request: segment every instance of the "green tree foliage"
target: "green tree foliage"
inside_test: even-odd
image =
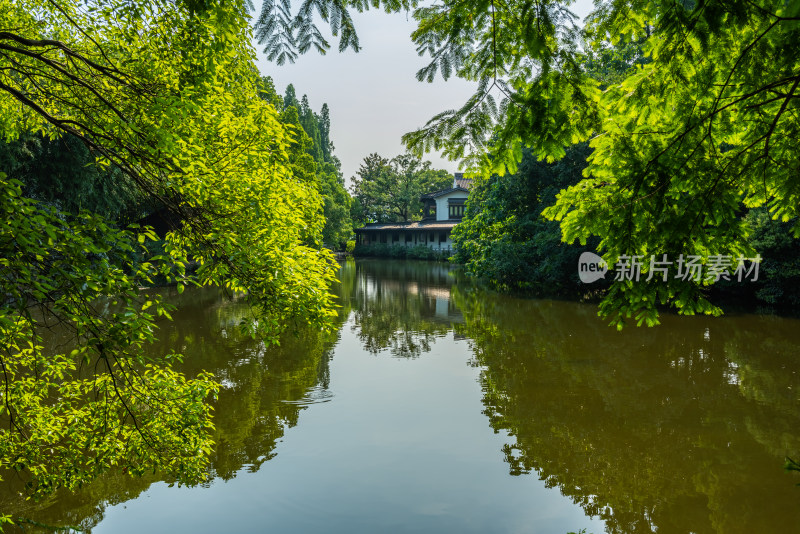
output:
[[[332,158],[333,145],[330,139],[331,128],[330,115],[330,111],[327,103],[323,103],[320,115],[317,117],[320,131],[320,136],[322,141],[321,146],[323,158],[324,161],[330,161]]]
[[[312,140],[305,133],[300,121],[300,117],[295,107],[287,107],[282,110],[280,116],[280,121],[294,133],[288,150],[289,156],[289,163],[293,176],[300,180],[310,184],[316,184],[316,164],[312,155],[313,145]]]
[[[792,222],[784,222],[773,220],[764,206],[749,211],[745,218],[749,235],[748,242],[753,249],[758,251],[764,258],[760,267],[759,279],[744,288],[733,282],[720,282],[719,289],[722,297],[742,297],[743,289],[751,290],[744,296],[749,296],[757,302],[785,309],[797,309],[800,304],[800,241],[792,236]]]
[[[645,61],[620,81],[592,78],[572,37],[562,38],[570,22],[557,3],[546,5],[534,18],[547,33],[522,31],[533,39],[519,54],[508,48],[517,18],[503,8],[488,8],[477,33],[448,6],[419,11],[421,23],[416,39],[437,37],[443,42],[442,53],[455,54],[465,43],[454,34],[480,44],[459,61],[458,75],[466,74],[487,87],[503,79],[511,88],[496,120],[487,125],[480,118],[491,118],[492,106],[484,112],[478,105],[436,118],[425,128],[405,138],[416,147],[434,146],[443,141],[457,157],[467,138],[457,124],[466,121],[474,127],[468,139],[476,145],[492,136],[494,143],[475,163],[486,170],[515,166],[521,144],[534,147],[539,157],[560,158],[569,143],[593,137],[587,180],[565,191],[547,215],[561,221],[564,240],[583,242],[598,235],[603,256],[613,265],[621,255],[694,254],[706,257],[717,254],[752,258],[756,252],[747,245],[747,227],[739,215],[741,208],[768,205],[772,216],[789,220],[797,217],[797,129],[795,92],[799,78],[797,10],[782,2],[720,2],[664,5],[644,2],[601,4],[591,18],[584,35],[588,46],[596,52],[617,43],[642,42]],[[673,305],[683,313],[719,313],[704,297],[702,288],[690,281],[671,279],[666,283],[619,282],[612,287],[600,310],[619,324],[629,317],[654,325],[657,321],[656,305]],[[525,59],[539,66],[534,77],[525,79]],[[477,98],[486,103],[488,90],[482,87]],[[446,77],[447,69],[440,60],[437,67]]]
[[[560,221],[564,241],[584,243],[594,235],[605,258],[612,266],[621,255],[683,255],[753,257],[741,208],[766,207],[770,217],[791,224],[794,237],[800,236],[800,192],[797,174],[800,167],[800,123],[797,119],[800,90],[800,3],[781,0],[710,0],[701,2],[601,1],[580,30],[565,1],[465,2],[446,0],[413,11],[419,26],[412,36],[420,54],[430,56],[430,63],[416,74],[420,80],[454,76],[477,82],[477,92],[460,108],[443,112],[403,139],[412,150],[442,149],[451,158],[465,158],[485,176],[515,171],[525,145],[538,157],[551,160],[563,157],[567,146],[591,139],[592,152],[584,181],[566,190],[546,216]],[[702,285],[675,277],[666,283],[634,283],[628,279],[613,285],[600,310],[619,325],[631,317],[641,323],[656,324],[658,305],[674,306],[681,314],[721,312],[705,299]],[[637,65],[618,78],[586,65],[589,58],[603,58],[613,46],[623,50],[633,43],[642,48],[642,57],[627,56]],[[303,52],[312,17],[301,15],[304,28],[285,46]],[[328,15],[350,8],[363,9],[362,4],[338,4]],[[347,28],[339,45],[357,47]],[[258,28],[274,18],[266,7]],[[389,2],[381,4],[389,10],[398,6]]]
[[[135,220],[142,216],[144,197],[127,175],[115,167],[101,168],[94,164],[94,158],[84,144],[74,137],[69,136],[53,139],[39,135],[23,133],[17,140],[0,145],[0,170],[23,183],[22,192],[23,196],[41,201],[63,211],[74,213],[86,210],[112,220],[122,219],[128,221]]]
[[[317,172],[320,182],[321,193],[323,197],[323,211],[326,222],[322,232],[322,239],[324,243],[339,250],[344,250],[347,242],[353,234],[353,226],[350,214],[352,199],[345,188],[344,179],[338,164],[326,163],[319,164]]]
[[[350,48],[356,52],[360,50],[360,46],[354,23],[348,10],[355,9],[359,12],[381,6],[380,0],[362,1],[342,0],[332,1],[322,1],[303,0],[299,4],[296,13],[292,13],[292,2],[288,0],[268,0],[263,3],[255,24],[255,36],[262,45],[269,60],[281,65],[288,61],[293,63],[299,55],[313,49],[324,55],[331,46],[317,27],[315,17],[328,24],[333,35],[340,38],[338,49],[342,52]],[[416,0],[389,0],[383,2],[382,8],[388,13],[392,12],[407,11],[417,4]]]
[[[211,428],[209,407],[203,401],[216,391],[217,385],[206,372],[191,381],[170,369],[168,361],[181,357],[168,351],[152,358],[142,348],[154,340],[155,318],[170,316],[157,295],[141,301],[137,298],[139,281],[148,281],[155,273],[153,264],[132,265],[130,259],[139,245],[131,232],[112,230],[100,217],[84,214],[71,218],[21,196],[21,184],[0,174],[1,239],[3,250],[0,292],[5,300],[0,315],[0,337],[3,341],[2,364],[4,390],[0,415],[4,423],[0,441],[0,457],[4,467],[30,473],[33,492],[45,494],[61,486],[75,488],[114,465],[122,465],[130,472],[140,474],[157,465],[182,481],[197,481],[212,444],[207,432]],[[57,325],[76,341],[70,353],[56,353],[54,347],[45,347],[39,329]],[[98,301],[105,294],[115,299]]]
[[[541,293],[575,292],[580,286],[575,269],[580,253],[585,249],[563,243],[558,223],[544,219],[541,213],[545,208],[553,204],[559,191],[580,181],[590,150],[585,142],[569,147],[566,157],[554,163],[539,162],[527,148],[515,174],[500,176],[496,174],[487,179],[479,179],[469,194],[465,218],[452,232],[456,250],[455,261],[464,264],[468,273],[486,280],[498,289],[520,289]]]
[[[738,257],[754,257],[756,252],[748,242],[749,227],[741,214],[744,208],[767,206],[771,217],[792,223],[795,238],[800,234],[797,170],[799,165],[798,154],[797,88],[800,81],[800,29],[794,20],[800,12],[783,2],[714,3],[691,7],[673,6],[667,9],[643,6],[639,9],[642,19],[638,24],[615,8],[599,12],[590,26],[593,35],[610,33],[629,40],[645,36],[644,25],[652,28],[643,48],[651,61],[603,93],[597,104],[603,118],[602,134],[593,139],[587,180],[565,191],[549,215],[561,221],[565,241],[582,240],[598,234],[605,259],[613,261],[621,255],[694,254],[706,257],[718,254],[731,256],[735,265]],[[673,305],[682,313],[720,313],[704,298],[701,286],[672,278],[665,284],[615,283],[600,309],[620,322],[631,316],[651,324],[657,322],[657,304]]]
[[[354,201],[353,220],[361,223],[372,222],[390,222],[418,220],[421,218],[422,204],[419,199],[423,194],[445,189],[452,185],[452,177],[446,170],[434,170],[431,163],[409,154],[400,155],[390,160],[375,153],[366,156],[357,172],[357,176],[353,177],[351,189]]]
[[[322,148],[323,144],[327,145],[327,142],[323,142],[317,116],[311,109],[307,95],[303,95],[299,110],[302,127],[311,140],[312,144],[311,150],[311,154],[315,161],[320,162],[325,161],[324,153]]]
[[[384,218],[389,220],[385,213],[380,197],[382,188],[388,185],[392,171],[388,160],[376,153],[372,153],[364,158],[357,172],[357,176],[352,177],[351,191],[353,198],[351,214],[354,223],[360,226],[367,222],[384,222]]]
[[[352,225],[350,214],[352,199],[345,188],[340,161],[333,154],[333,145],[330,139],[330,113],[327,104],[323,104],[320,115],[311,109],[307,96],[303,96],[301,101],[297,100],[294,86],[289,83],[283,98],[283,111],[281,116],[285,123],[293,125],[297,132],[292,159],[297,171],[304,176],[314,176],[323,199],[322,211],[325,219],[325,224],[322,230],[322,242],[328,246],[343,250],[352,233]],[[272,80],[267,78],[265,83],[272,88]]]
[[[175,354],[146,355],[141,347],[153,341],[158,317],[169,317],[169,308],[138,290],[157,273],[172,273],[180,291],[188,282],[245,291],[254,315],[245,326],[272,342],[290,319],[328,329],[333,311],[328,286],[334,275],[332,258],[318,247],[323,225],[320,196],[316,184],[294,178],[289,152],[296,136],[283,125],[275,108],[258,96],[263,87],[255,71],[245,5],[227,2],[165,2],[0,0],[0,131],[7,142],[38,135],[52,142],[69,137],[79,139],[101,169],[124,173],[135,193],[181,217],[182,226],[166,238],[165,255],[139,264],[133,261],[142,244],[155,237],[150,232],[114,228],[98,215],[62,212],[22,195],[23,183],[0,172],[0,295],[0,366],[2,373],[0,464],[29,473],[32,493],[77,487],[103,472],[121,468],[134,474],[158,468],[186,483],[204,478],[213,441],[208,401],[218,390],[212,376],[203,372],[190,379],[170,369]],[[70,336],[74,350],[64,353],[66,343],[44,344],[40,329],[57,325]],[[194,275],[187,275],[184,268],[190,258],[198,267]]]

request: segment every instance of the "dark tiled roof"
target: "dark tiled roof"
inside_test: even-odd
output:
[[[415,230],[419,231],[452,229],[461,220],[453,220],[451,221],[421,221],[402,223],[404,222],[394,223],[370,223],[360,228],[355,229],[356,232],[365,231],[396,230]]]
[[[453,192],[457,192],[462,191],[460,192],[468,193],[468,189],[462,187],[458,187],[452,188],[453,187],[446,189],[426,194],[421,196],[420,199],[438,198],[439,197]]]
[[[464,178],[462,173],[455,173],[455,181],[457,186],[467,190],[470,190],[473,184],[473,180],[470,178]]]

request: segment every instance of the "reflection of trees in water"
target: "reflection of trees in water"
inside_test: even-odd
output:
[[[204,369],[213,372],[223,386],[215,403],[215,448],[211,460],[210,476],[228,480],[242,470],[255,471],[275,454],[276,444],[287,428],[298,424],[301,411],[330,384],[329,359],[337,334],[328,336],[302,329],[287,332],[278,347],[267,347],[241,332],[239,324],[249,311],[243,299],[225,297],[215,290],[188,290],[181,294],[162,287],[166,300],[177,306],[173,321],[160,324],[159,341],[150,348],[156,353],[179,352],[184,355],[183,363],[175,366],[191,377]],[[400,267],[388,263],[369,265],[365,272],[352,261],[343,264],[333,290],[339,297],[338,324],[342,324],[353,309],[362,314],[375,309],[375,320],[368,316],[362,323],[372,339],[390,339],[385,332],[395,333],[407,327],[410,333],[405,339],[394,346],[395,354],[416,355],[429,349],[431,340],[449,329],[449,316],[454,312],[449,304],[449,266],[409,263]],[[118,472],[110,472],[76,493],[60,492],[40,502],[23,501],[24,482],[12,473],[5,474],[0,489],[0,510],[51,525],[72,525],[89,530],[104,518],[106,508],[137,497],[153,483],[162,480],[157,474],[134,479]],[[396,305],[387,312],[394,317],[391,325],[381,330],[385,315],[371,293],[370,299],[356,284],[365,282],[364,277],[388,283],[377,292],[386,298],[384,304]],[[397,288],[416,287],[409,297]],[[396,301],[391,295],[406,298]]]
[[[357,333],[365,350],[373,354],[388,350],[394,357],[415,358],[430,350],[434,339],[444,336],[460,318],[450,300],[450,287],[453,282],[449,272],[453,269],[449,265],[426,262],[400,261],[375,261],[365,260],[354,264],[356,283],[350,300],[354,313],[353,331]]]
[[[798,435],[800,366],[796,360],[800,343],[798,321],[771,318],[731,317],[721,319],[665,317],[661,328],[615,331],[596,318],[594,307],[562,302],[521,300],[488,293],[453,282],[447,265],[407,262],[344,262],[337,287],[340,324],[353,312],[354,327],[366,349],[374,353],[387,349],[396,356],[418,356],[429,349],[433,339],[452,329],[473,339],[475,365],[480,365],[484,407],[492,428],[512,435],[504,450],[511,474],[534,473],[582,506],[589,514],[603,517],[611,533],[706,533],[795,532],[800,524],[796,478],[780,472],[784,455],[800,452]],[[225,385],[216,404],[217,448],[212,459],[212,476],[229,479],[243,469],[255,470],[272,455],[286,428],[298,424],[304,399],[329,383],[329,354],[334,340],[306,330],[284,336],[280,347],[267,348],[239,332],[238,323],[246,309],[241,301],[222,299],[212,291],[189,291],[173,296],[180,309],[173,323],[163,323],[156,351],[178,350],[187,356],[181,368],[190,376],[204,369],[214,372]],[[106,507],[134,498],[159,479],[156,475],[137,479],[111,472],[75,494],[63,493],[38,503],[21,501],[22,481],[8,473],[0,487],[0,510],[29,517],[48,524],[71,524],[89,529],[103,519]]]
[[[12,473],[4,474],[0,496],[0,508],[2,512],[11,514],[15,517],[31,518],[42,524],[52,526],[69,526],[88,532],[104,519],[107,508],[136,498],[153,483],[159,481],[158,477],[151,475],[132,477],[119,472],[108,472],[74,494],[62,491],[40,501],[27,501],[18,493],[24,491],[24,484]],[[5,526],[4,533],[25,532],[54,532],[52,529],[37,529],[31,524],[21,523],[19,527]]]
[[[164,353],[172,350],[184,354],[184,363],[175,366],[191,377],[204,369],[213,372],[223,386],[214,405],[215,440],[216,446],[211,458],[210,475],[215,478],[232,479],[240,470],[257,471],[261,464],[274,456],[277,441],[283,436],[285,429],[296,425],[304,405],[302,401],[315,386],[328,387],[330,351],[336,338],[305,329],[287,332],[281,339],[280,346],[267,347],[241,332],[238,324],[249,310],[243,300],[223,298],[219,292],[210,290],[187,291],[180,295],[174,294],[168,299],[179,308],[173,315],[174,321],[163,323],[158,341],[151,350]],[[134,498],[160,479],[157,475],[135,478],[113,471],[76,493],[60,492],[38,503],[23,500],[19,493],[24,491],[24,481],[8,472],[0,486],[0,510],[51,525],[74,525],[88,530],[102,521],[107,507]],[[346,316],[340,315],[339,325]]]
[[[512,475],[534,471],[551,487],[557,487],[591,514],[605,519],[608,532],[710,533],[791,532],[800,529],[797,481],[780,470],[785,453],[800,450],[798,380],[800,337],[797,321],[747,317],[722,319],[665,317],[662,326],[654,329],[628,329],[619,334],[594,316],[594,308],[563,302],[518,300],[455,287],[454,300],[465,316],[465,325],[456,328],[473,339],[476,363],[482,367],[485,413],[495,431],[507,431],[514,439],[503,451]]]

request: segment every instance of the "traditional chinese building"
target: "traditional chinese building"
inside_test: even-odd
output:
[[[471,179],[464,178],[462,173],[455,173],[451,188],[422,195],[420,199],[423,203],[423,217],[421,221],[393,223],[370,223],[360,228],[355,229],[357,245],[385,244],[390,245],[402,245],[410,247],[422,245],[438,251],[452,249],[451,232],[464,216],[464,206],[472,183]]]

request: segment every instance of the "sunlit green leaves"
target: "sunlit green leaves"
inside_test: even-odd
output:
[[[436,115],[424,127],[403,137],[406,144],[419,151],[437,149],[454,158],[462,158],[485,177],[515,171],[522,145],[530,147],[539,158],[549,161],[563,157],[567,145],[590,139],[594,149],[584,182],[565,190],[546,215],[561,222],[564,241],[584,243],[598,235],[602,252],[612,261],[623,254],[755,255],[746,243],[743,207],[767,206],[775,219],[794,222],[794,231],[800,234],[798,164],[800,81],[800,25],[781,16],[785,1],[665,3],[640,1],[599,3],[582,32],[575,31],[562,2],[499,4],[492,2],[469,4],[447,3],[415,11],[420,26],[414,35],[419,52],[432,57],[418,78],[430,80],[436,71],[479,82],[476,93],[463,107]],[[686,288],[683,280],[672,280],[663,288],[617,286],[601,312],[653,325],[658,305],[674,305],[684,313],[719,313],[702,298],[701,287]],[[499,110],[487,97],[493,94],[500,98]]]
[[[0,418],[7,423],[0,434],[0,461],[5,467],[23,471],[34,494],[47,493],[59,487],[76,488],[112,467],[122,467],[133,473],[158,468],[187,482],[202,479],[207,460],[197,449],[210,446],[210,410],[205,402],[218,388],[210,374],[188,379],[144,356],[143,345],[154,341],[154,315],[169,314],[158,295],[140,303],[137,279],[126,273],[152,274],[153,264],[134,266],[128,258],[140,246],[132,233],[110,229],[101,218],[87,215],[68,217],[19,196],[21,184],[0,175],[0,209],[4,210],[0,232],[0,243],[4,258],[0,289],[5,298],[0,314],[0,339],[4,340],[1,355],[4,382]],[[36,328],[48,326],[75,348],[59,354],[58,347],[44,347]]]
[[[595,148],[585,182],[562,193],[558,205],[547,213],[561,222],[566,241],[600,235],[605,256],[612,259],[622,254],[723,254],[753,256],[746,242],[748,231],[742,217],[743,209],[767,204],[775,218],[796,219],[799,203],[797,178],[798,159],[797,83],[800,78],[797,27],[772,15],[781,3],[705,3],[692,10],[676,4],[662,9],[644,1],[631,8],[611,5],[599,10],[590,26],[598,46],[607,35],[647,38],[643,48],[650,62],[629,73],[620,83],[609,85],[600,103],[606,118],[591,145]],[[652,316],[657,304],[674,305],[682,313],[719,313],[718,309],[708,304],[699,288],[688,288],[683,281],[670,280],[666,287],[620,286],[608,296],[601,312],[619,317]],[[636,29],[647,27],[646,35]]]
[[[0,248],[2,260],[0,323],[4,389],[0,441],[0,463],[23,469],[35,494],[80,485],[105,470],[122,467],[131,474],[159,468],[184,483],[201,481],[212,444],[209,400],[218,386],[206,372],[190,379],[170,370],[175,353],[147,356],[142,346],[155,340],[157,322],[170,319],[171,311],[156,295],[143,295],[139,286],[156,281],[216,285],[245,292],[254,312],[246,326],[269,343],[294,319],[326,330],[333,312],[328,286],[334,275],[332,257],[319,249],[322,205],[316,184],[299,179],[292,173],[288,149],[294,139],[273,106],[259,97],[260,83],[254,65],[245,5],[213,2],[49,2],[0,0],[0,129],[7,140],[31,131],[51,138],[71,134],[91,150],[99,165],[124,172],[138,192],[177,222],[158,255],[151,258],[146,247],[156,236],[146,228],[117,229],[96,214],[60,212],[22,197],[19,182],[0,177]],[[64,336],[63,349],[41,346],[37,333],[42,327],[57,328]]]

